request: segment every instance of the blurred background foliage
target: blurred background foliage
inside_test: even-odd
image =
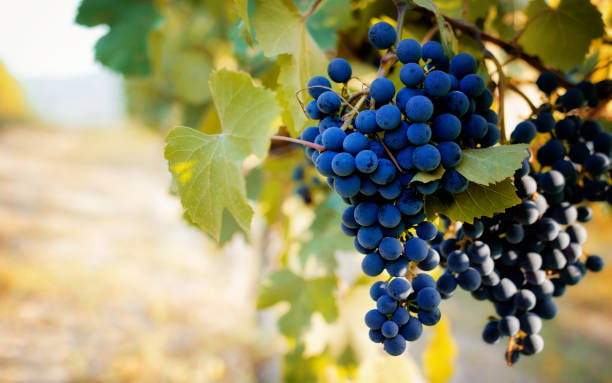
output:
[[[396,9],[391,0],[325,0],[305,22],[305,28],[286,33],[278,26],[299,20],[312,6],[314,0],[82,0],[74,21],[82,26],[106,28],[95,46],[95,60],[123,77],[126,112],[136,127],[118,132],[63,132],[15,129],[14,121],[33,121],[20,85],[0,66],[0,118],[4,134],[0,150],[0,165],[4,194],[1,210],[0,313],[0,381],[47,381],[358,382],[517,382],[611,382],[612,338],[608,332],[612,314],[612,268],[590,277],[560,300],[560,315],[545,328],[546,351],[508,370],[498,350],[484,344],[479,336],[489,308],[463,293],[441,306],[445,319],[401,358],[386,357],[368,338],[361,318],[371,305],[367,287],[371,281],[361,275],[351,241],[340,234],[338,223],[343,204],[309,168],[304,179],[313,194],[309,205],[295,195],[294,166],[306,163],[300,149],[275,143],[266,159],[247,158],[244,164],[248,199],[256,211],[251,232],[245,235],[230,213],[224,212],[220,245],[180,220],[178,201],[167,194],[168,177],[160,138],[174,126],[184,125],[212,134],[222,130],[209,86],[209,75],[220,68],[250,73],[256,84],[273,91],[284,111],[278,120],[282,133],[295,135],[307,122],[294,95],[312,74],[324,73],[326,61],[334,56],[347,57],[361,81],[373,80],[381,55],[367,43],[367,29],[379,19],[395,23]],[[595,82],[612,78],[612,6],[607,0],[474,0],[435,0],[442,14],[472,23],[540,58],[544,64],[565,71],[572,82],[588,78]],[[533,84],[538,72],[494,45],[487,45],[502,62],[511,81],[538,104],[542,99]],[[603,208],[595,207],[596,217],[588,226],[590,238],[585,250],[600,254],[611,264],[610,220]],[[403,37],[439,39],[436,20],[423,12],[408,12]],[[531,113],[520,97],[508,92],[506,124],[510,127]],[[456,29],[456,48],[482,58],[479,45]],[[272,46],[271,37],[293,41],[311,41],[305,51],[301,45]],[[608,130],[612,111],[609,106],[597,112]],[[283,21],[270,16],[274,9],[289,17]],[[360,90],[361,82],[352,79],[350,87]]]

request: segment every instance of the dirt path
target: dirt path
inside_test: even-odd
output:
[[[217,250],[199,232],[182,222],[180,203],[167,193],[169,178],[162,154],[163,147],[159,137],[145,131],[61,131],[10,126],[0,129],[0,381],[54,382],[79,380],[84,381],[251,381],[255,373],[254,344],[265,344],[251,338],[253,313],[248,285],[252,278],[245,274],[251,267],[229,269],[236,261],[250,265],[242,252],[230,247],[216,257],[210,255]],[[227,316],[210,317],[216,312]]]

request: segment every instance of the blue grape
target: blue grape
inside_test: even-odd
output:
[[[469,268],[470,264],[470,260],[468,256],[464,251],[458,250],[454,250],[448,255],[447,260],[448,268],[452,271],[457,273],[461,273],[465,271]]]
[[[392,81],[387,78],[379,77],[373,81],[370,85],[370,93],[371,97],[375,100],[377,104],[382,105],[386,104],[392,100],[395,94],[395,87]]]
[[[517,125],[511,134],[511,141],[514,143],[524,143],[529,144],[535,137],[537,133],[537,128],[532,122],[528,121],[523,121]]]
[[[417,95],[410,98],[407,102],[405,108],[406,114],[409,119],[414,122],[424,122],[430,119],[433,114],[434,108],[433,104],[430,99],[424,96]]]
[[[432,127],[433,135],[438,139],[444,141],[448,141],[453,140],[458,137],[461,131],[461,122],[454,114],[445,113],[437,116],[433,121]]]
[[[426,271],[430,271],[434,269],[439,265],[440,261],[440,256],[438,252],[434,249],[433,248],[429,248],[427,257],[422,261],[418,263],[418,266],[421,270]]]
[[[463,127],[467,134],[474,139],[478,139],[482,138],[486,135],[488,127],[487,122],[483,117],[477,114],[471,114],[464,120]]]
[[[400,150],[408,145],[408,140],[407,135],[408,125],[406,122],[402,121],[399,127],[394,130],[385,132],[385,134],[383,138],[383,142],[387,145],[388,148],[395,150]]]
[[[388,104],[381,107],[376,111],[376,122],[379,127],[384,130],[391,130],[396,128],[400,124],[402,115],[401,112],[397,106]]]
[[[396,300],[403,300],[407,299],[411,291],[411,285],[409,281],[403,278],[393,278],[389,283],[387,287],[387,294]]]
[[[369,41],[377,48],[381,50],[389,48],[396,42],[397,34],[395,30],[389,23],[381,21],[373,25],[370,29],[368,35]]]
[[[314,142],[314,141],[319,134],[319,131],[317,127],[315,127],[311,126],[304,129],[301,134],[301,139],[310,142]]]
[[[431,96],[436,97],[441,97],[445,95],[450,91],[451,87],[451,81],[447,74],[440,70],[434,70],[429,73],[426,77],[424,81],[424,85],[425,93]]]
[[[309,118],[317,120],[323,119],[326,115],[326,114],[321,111],[318,106],[316,100],[312,100],[307,104],[306,109],[306,114],[307,114]]]
[[[423,90],[421,89],[416,89],[405,87],[403,87],[403,88],[399,90],[396,96],[396,104],[404,113],[405,111],[406,103],[411,97],[419,95],[423,95]]]
[[[400,258],[394,261],[390,261],[386,263],[386,269],[389,274],[394,277],[400,277],[405,276],[408,270],[410,263],[409,259],[405,256],[401,256]]]
[[[359,113],[355,119],[355,128],[360,132],[365,134],[367,133],[371,133],[375,132],[377,127],[376,122],[376,112],[371,110],[364,110]]]
[[[388,294],[387,293],[387,283],[386,283],[382,281],[377,281],[372,284],[372,285],[369,292],[371,297],[375,302],[380,296]]]
[[[423,260],[427,257],[428,250],[428,246],[426,242],[419,238],[412,238],[405,242],[404,248],[404,252],[409,259],[414,262],[419,262]]]
[[[382,258],[388,261],[392,261],[398,259],[402,254],[402,246],[400,241],[395,238],[389,237],[384,237],[380,243],[379,247],[379,251]]]
[[[542,72],[536,81],[536,84],[540,90],[548,94],[552,93],[558,86],[558,81],[554,73],[550,72]]]
[[[396,54],[400,62],[405,63],[417,63],[421,57],[422,53],[422,48],[420,44],[416,40],[412,39],[404,39],[398,43],[396,50]]]
[[[406,348],[406,342],[404,338],[400,335],[391,338],[384,341],[384,350],[389,354],[393,356],[397,356],[402,354]]]
[[[439,278],[437,282],[437,287],[439,291],[445,294],[452,294],[455,290],[457,286],[457,283],[455,277],[450,273],[446,273],[439,277]]]
[[[379,160],[377,169],[370,175],[370,179],[375,183],[379,185],[384,185],[389,183],[395,178],[396,174],[396,169],[391,161],[383,158],[379,159]]]
[[[401,68],[399,76],[402,83],[408,87],[415,87],[421,83],[425,77],[424,71],[420,65],[416,63],[408,63]]]
[[[357,235],[357,240],[361,246],[362,246],[366,249],[375,249],[379,244],[383,237],[383,233],[379,226],[373,225],[374,226],[362,227],[360,228]]]
[[[432,310],[438,306],[441,299],[440,295],[436,289],[431,287],[427,287],[420,290],[417,295],[417,302],[419,306],[422,310],[428,310],[426,311]]]
[[[379,162],[378,157],[373,151],[369,150],[362,150],[356,155],[355,160],[355,164],[357,169],[361,172],[365,174],[369,174],[374,172],[377,168]]]
[[[443,167],[447,168],[452,168],[456,166],[461,162],[462,158],[462,151],[459,145],[452,141],[445,141],[439,143],[437,147],[441,157],[441,162]]]
[[[442,60],[444,56],[444,50],[441,44],[435,41],[429,41],[422,45],[422,56],[424,60],[430,59],[433,63],[438,62]]]
[[[335,155],[332,161],[332,169],[336,175],[341,176],[349,176],[354,172],[355,168],[355,159],[351,154],[346,152],[342,152]]]
[[[434,308],[434,309],[430,311],[420,310],[418,312],[418,318],[420,322],[424,325],[428,326],[432,326],[436,324],[440,321],[441,317],[441,313],[439,309],[438,308]]]
[[[378,330],[370,329],[368,335],[370,339],[371,340],[376,343],[382,343],[385,339],[380,330]]]
[[[551,112],[542,111],[537,117],[534,121],[534,123],[538,131],[538,132],[545,133],[551,132],[554,128],[556,122]]]
[[[342,101],[340,97],[336,93],[332,91],[326,91],[320,95],[317,99],[317,105],[320,111],[326,114],[333,114],[337,112],[340,108]]]
[[[505,316],[501,318],[498,323],[498,329],[501,334],[508,336],[514,336],[519,332],[520,328],[520,323],[517,317],[508,315],[510,316]]]
[[[347,152],[355,155],[364,150],[368,149],[368,141],[366,136],[358,132],[353,132],[355,133],[348,134],[343,141],[342,148]]]
[[[415,148],[413,154],[412,159],[414,166],[418,169],[422,171],[431,171],[435,169],[439,166],[441,159],[440,152],[434,146],[430,144],[426,144]]]
[[[402,150],[396,155],[396,159],[400,167],[404,170],[409,170],[413,168],[412,155],[413,155],[414,147],[412,146],[407,146],[406,148]]]
[[[399,197],[402,191],[402,186],[399,180],[395,178],[395,180],[388,184],[379,186],[378,190],[380,195],[385,199],[390,200],[394,200]]]
[[[483,329],[482,337],[485,342],[489,344],[494,344],[498,342],[501,336],[501,334],[498,328],[498,321],[492,321],[486,324],[484,331]]]
[[[343,142],[346,137],[346,133],[342,129],[335,127],[331,127],[324,131],[322,135],[322,141],[323,145],[329,150],[334,151],[341,151],[343,148]]]
[[[457,282],[461,288],[467,291],[475,291],[480,286],[481,282],[481,277],[479,272],[471,267],[461,273],[457,277]]]
[[[331,88],[331,84],[328,79],[322,76],[314,76],[309,80],[307,84],[308,92],[310,96],[316,99],[323,93],[327,91]]]
[[[387,295],[382,295],[376,302],[377,310],[381,313],[386,315],[390,315],[395,311],[398,306],[398,304],[394,299]]]
[[[468,111],[470,104],[468,97],[461,91],[450,91],[444,98],[444,104],[448,112],[456,116],[460,117],[464,115]]]
[[[398,325],[394,322],[389,320],[385,322],[384,322],[382,326],[381,327],[381,333],[387,338],[391,338],[395,337],[398,333],[399,329]]]
[[[352,69],[349,63],[345,59],[341,58],[336,58],[331,60],[329,64],[327,69],[329,77],[336,83],[345,83],[351,78],[352,74]]]
[[[410,190],[404,190],[401,195],[397,202],[397,206],[402,213],[406,215],[412,215],[416,214],[423,209],[423,203],[422,199],[416,198]]]
[[[337,177],[334,183],[334,189],[341,197],[345,197],[347,198],[355,196],[359,193],[361,182],[360,178],[357,174],[353,174],[345,177]]]
[[[450,67],[451,73],[459,79],[463,77],[468,74],[475,73],[477,68],[477,63],[474,57],[467,53],[459,53],[452,59],[450,63]]]
[[[341,219],[342,223],[346,225],[348,227],[354,229],[358,229],[360,226],[356,221],[354,218],[354,213],[355,207],[353,206],[348,206],[343,212]]]
[[[394,322],[399,326],[402,326],[408,323],[411,317],[409,312],[406,308],[402,307],[398,307],[390,319]]]
[[[484,80],[479,75],[475,74],[468,74],[460,80],[460,90],[466,95],[470,97],[477,97],[484,92],[485,86]]]
[[[426,124],[422,123],[412,123],[408,128],[406,134],[408,141],[414,145],[422,145],[426,144],[430,141],[432,134],[430,127]]]
[[[493,146],[499,142],[501,138],[501,131],[495,123],[487,122],[487,131],[486,135],[482,138],[480,142],[483,147],[489,147]]]
[[[372,329],[376,330],[381,328],[383,324],[387,320],[386,316],[382,314],[382,313],[375,309],[368,311],[365,316],[365,322],[366,326]]]
[[[433,223],[429,222],[421,222],[416,228],[416,232],[418,237],[424,240],[429,241],[433,240],[437,234],[438,233],[438,229],[437,228]]]
[[[413,341],[417,340],[421,336],[423,332],[422,323],[415,317],[411,316],[409,320],[405,325],[400,328],[399,333],[406,341]]]
[[[415,186],[419,192],[425,195],[429,195],[434,193],[438,190],[439,186],[439,180],[435,180],[430,182],[425,183],[419,182],[415,182]]]
[[[399,209],[395,206],[390,204],[384,204],[379,208],[378,215],[378,221],[381,226],[385,228],[392,228],[397,226],[401,221],[401,213]]]
[[[444,174],[441,180],[444,189],[451,193],[455,193],[454,194],[463,192],[467,189],[469,185],[469,181],[462,175],[454,169],[447,169]]]
[[[542,326],[542,322],[539,315],[529,312],[518,317],[520,326],[520,330],[521,330],[527,334],[537,334],[541,330]]]
[[[318,155],[315,163],[317,170],[321,175],[326,176],[333,176],[332,163],[333,159],[337,153],[331,150],[326,150]]]
[[[370,226],[376,223],[378,218],[379,208],[378,204],[370,201],[366,201],[357,205],[354,210],[354,216],[355,220],[359,225],[364,226]]]

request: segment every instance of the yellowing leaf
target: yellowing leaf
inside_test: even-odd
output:
[[[295,98],[296,92],[306,87],[309,79],[315,75],[325,75],[327,59],[308,31],[305,23],[293,2],[278,0],[255,0],[256,10],[252,17],[252,22],[256,38],[267,57],[278,56],[277,63],[280,68],[278,83],[277,95],[279,102],[283,108],[283,119],[291,135],[295,136],[299,134],[303,128],[307,118]],[[304,97],[305,92],[300,96]]]
[[[22,118],[26,117],[28,113],[25,100],[22,92],[16,80],[9,73],[0,61],[0,120],[5,120],[9,119]]]
[[[525,11],[529,18],[527,22],[527,28],[519,40],[520,44],[526,52],[540,57],[544,62],[555,66],[562,70],[567,71],[578,65],[582,62],[592,40],[604,35],[604,27],[601,14],[595,6],[588,0],[562,0],[558,7],[552,8],[548,6],[544,0],[531,0]],[[542,38],[544,36],[554,36],[553,40]]]
[[[449,381],[453,374],[454,370],[454,362],[457,354],[456,345],[452,337],[450,329],[450,323],[446,318],[442,318],[438,324],[434,328],[433,336],[422,354],[424,372],[427,378],[430,383],[444,383]]]
[[[429,221],[433,220],[438,214],[442,214],[454,221],[458,221],[472,223],[474,219],[485,216],[490,217],[497,212],[502,212],[506,209],[520,203],[520,200],[516,194],[516,190],[511,181],[507,179],[503,181],[489,186],[481,185],[471,182],[465,192],[453,194],[441,190],[431,195],[425,196],[425,212]]]
[[[523,159],[527,157],[527,144],[517,144],[515,145],[504,145],[478,149],[467,149],[462,152],[463,156],[463,161],[454,169],[458,172],[471,181],[479,184],[486,185],[501,181],[513,175],[515,170],[521,167]]]
[[[280,110],[275,101],[272,92],[255,86],[248,74],[222,70],[212,74],[210,78],[210,88],[222,128],[221,134],[206,134],[190,128],[180,127],[173,129],[166,138],[165,156],[169,163],[169,168],[178,182],[178,191],[184,208],[191,221],[218,241],[221,233],[223,212],[226,208],[232,215],[242,230],[248,233],[252,216],[252,208],[247,203],[245,182],[241,170],[242,161],[251,153],[261,158],[266,155],[272,130],[272,123],[276,118]]]

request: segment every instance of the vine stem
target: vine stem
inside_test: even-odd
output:
[[[322,0],[316,0],[312,5],[310,9],[302,16],[302,21],[306,21],[317,9],[321,4],[324,1]]]
[[[507,354],[507,359],[506,361],[508,366],[511,367],[513,363],[512,362],[512,352],[514,344],[514,337],[512,336],[510,336],[508,341]]]
[[[285,141],[303,145],[314,149],[320,151],[318,152],[323,152],[327,150],[324,146],[303,140],[295,138],[284,136],[273,135],[270,139],[272,140],[279,141]]]
[[[408,6],[405,4],[401,2],[397,2],[396,4],[398,12],[397,27],[396,25],[397,33],[397,38],[396,43],[399,43],[402,39],[402,34],[406,11],[408,10]]]
[[[464,32],[474,39],[479,39],[494,44],[503,50],[508,54],[519,58],[540,72],[551,71],[557,78],[559,83],[562,87],[569,88],[575,85],[565,77],[558,69],[546,67],[539,58],[526,53],[519,47],[494,36],[481,31],[478,27],[465,21],[445,16],[443,17],[452,27]],[[417,7],[414,9],[429,16],[434,16],[433,12],[427,9],[421,7]]]
[[[525,101],[529,106],[531,110],[533,115],[537,114],[538,110],[538,109],[523,91],[522,91],[515,85],[511,82],[507,83],[508,88],[517,94],[522,98],[525,100]]]
[[[392,162],[398,170],[399,172],[403,174],[405,172],[404,171],[399,165],[396,159],[391,152],[384,142],[377,135],[377,139],[382,146]]]

